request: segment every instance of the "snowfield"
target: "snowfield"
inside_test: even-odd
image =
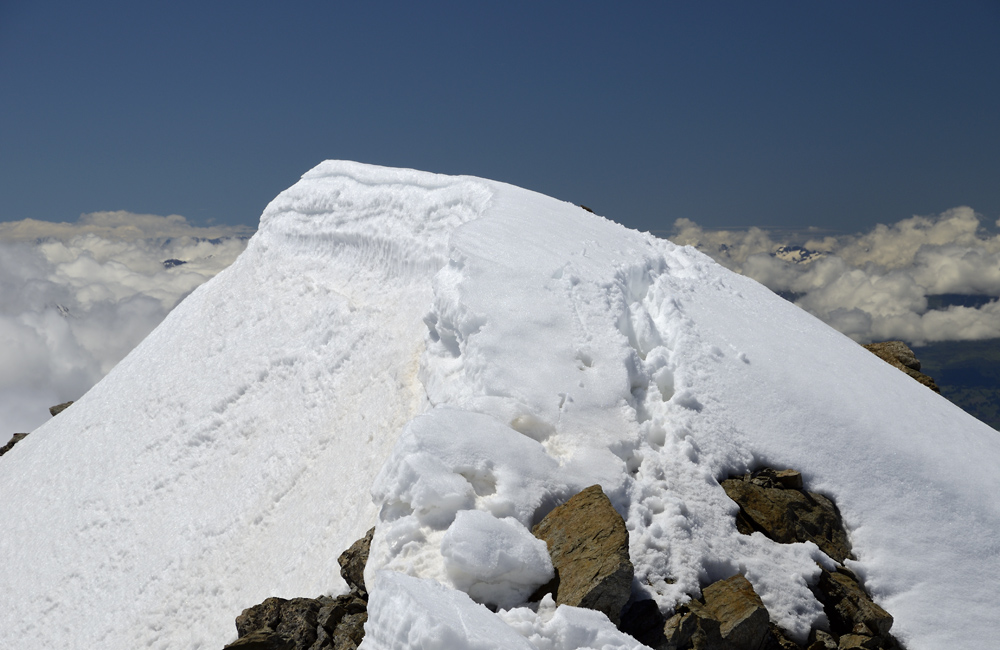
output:
[[[328,160],[267,206],[258,231],[236,262],[185,299],[147,339],[77,403],[20,442],[0,463],[0,648],[217,649],[235,639],[234,616],[269,596],[294,597],[346,591],[335,558],[377,523],[366,579],[372,590],[364,648],[439,647],[554,649],[642,647],[597,612],[524,600],[553,574],[544,544],[529,534],[532,524],[582,488],[599,482],[628,525],[636,598],[654,598],[666,612],[712,581],[744,572],[777,623],[801,639],[824,613],[807,587],[831,561],[812,543],[783,545],[735,530],[736,508],[717,481],[762,465],[800,469],[808,488],[834,498],[842,513],[858,560],[847,562],[895,619],[893,634],[911,650],[991,647],[1000,615],[1000,501],[1000,435],[803,311],[697,252],[620,226],[572,205],[504,183]]]

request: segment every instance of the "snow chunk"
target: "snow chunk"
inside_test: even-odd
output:
[[[646,646],[630,636],[619,631],[603,613],[592,610],[564,605],[557,606],[548,593],[539,604],[536,612],[529,608],[519,608],[498,612],[498,616],[528,640],[538,650],[649,650]]]
[[[415,578],[391,571],[380,571],[376,576],[368,607],[368,620],[365,626],[365,637],[361,647],[365,650],[493,650],[501,648],[508,650],[536,650],[531,644],[485,607],[472,601],[465,593],[447,588],[433,580]]]
[[[498,519],[484,511],[460,511],[444,537],[441,547],[446,572],[456,586],[466,592],[477,602],[507,607],[523,603],[534,590],[551,579],[555,574],[545,542],[535,537],[513,517]]]

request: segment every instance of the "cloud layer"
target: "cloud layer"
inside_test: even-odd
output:
[[[185,295],[230,264],[245,247],[252,230],[245,227],[194,227],[181,216],[142,215],[119,211],[85,214],[75,223],[55,223],[31,220],[0,223],[0,337],[0,436],[30,431],[49,418],[48,406],[80,397],[141,341]]]
[[[795,303],[860,343],[875,340],[901,339],[918,344],[932,341],[981,339],[1000,337],[1000,304],[996,299],[974,307],[955,305],[942,309],[930,309],[928,297],[949,294],[1000,297],[1000,235],[987,232],[980,217],[969,207],[959,207],[931,217],[916,216],[889,226],[880,224],[869,233],[823,237],[802,233],[772,233],[754,227],[746,231],[707,231],[688,219],[677,220],[672,242],[694,246],[729,268],[757,280],[774,291],[793,299]]]

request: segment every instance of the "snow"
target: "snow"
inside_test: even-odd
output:
[[[1000,438],[997,433],[757,283],[729,272],[694,250],[635,232],[562,201],[494,181],[327,161],[267,206],[259,230],[237,261],[182,302],[153,333],[88,394],[0,459],[0,647],[218,648],[235,638],[234,616],[269,596],[312,596],[345,590],[335,558],[376,523],[366,582],[373,586],[364,648],[412,647],[639,648],[599,613],[523,599],[551,577],[551,564],[529,528],[584,486],[600,484],[629,527],[635,598],[654,598],[666,612],[715,580],[743,572],[760,594],[773,620],[801,638],[823,612],[807,587],[830,560],[812,543],[783,545],[735,531],[735,507],[717,481],[763,464],[800,469],[809,488],[831,496],[842,510],[858,560],[849,563],[896,621],[892,632],[912,650],[989,646],[1000,610],[991,578],[999,569]]]

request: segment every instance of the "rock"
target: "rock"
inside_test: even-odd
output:
[[[364,570],[368,559],[370,547],[374,531],[374,527],[368,531],[364,537],[358,540],[339,556],[338,561],[341,567],[340,574],[352,589],[366,596],[367,590],[364,581]]]
[[[362,642],[367,614],[367,594],[363,578],[363,573],[368,557],[374,527],[338,558],[342,575],[351,587],[350,593],[333,598],[329,597],[285,599],[274,597],[244,611],[235,619],[239,640],[225,647],[243,650],[355,650]]]
[[[623,612],[619,628],[623,632],[630,635],[642,643],[653,648],[662,647],[666,641],[664,630],[666,622],[655,601],[651,599],[647,599],[634,602]]]
[[[931,377],[921,372],[921,365],[914,353],[903,341],[886,341],[882,342],[867,344],[863,346],[877,356],[910,376],[920,383],[939,393],[940,389]]]
[[[796,643],[786,636],[786,632],[773,623],[769,623],[769,635],[762,647],[765,650],[802,650],[802,646]]]
[[[700,650],[763,650],[768,642],[776,642],[772,635],[769,616],[760,599],[744,576],[738,574],[730,578],[716,582],[703,589],[703,600],[693,600],[683,606],[665,623],[664,630],[665,643],[654,647],[658,650],[682,650],[688,648],[696,648]]]
[[[737,529],[746,535],[758,530],[774,541],[785,543],[812,541],[829,556],[840,563],[851,556],[851,548],[839,512],[833,502],[818,493],[786,488],[785,484],[793,485],[801,482],[801,475],[785,473],[779,478],[776,470],[762,470],[751,476],[724,480],[721,484],[728,496],[740,506],[740,512],[737,518]]]
[[[838,644],[836,639],[830,634],[824,630],[814,629],[810,635],[811,640],[807,645],[806,650],[837,650]]]
[[[887,638],[894,619],[882,608],[874,603],[853,575],[844,569],[833,572],[823,569],[816,590],[817,597],[822,604],[830,622],[831,632],[839,637],[864,631],[869,635]]]
[[[841,635],[837,648],[840,650],[878,650],[881,646],[880,640],[874,637],[867,635],[852,634]]]
[[[64,403],[49,407],[50,414],[53,416],[56,416],[67,408],[75,402],[69,401]]]
[[[719,581],[703,589],[703,597],[705,608],[720,625],[719,629],[723,643],[720,647],[738,649],[760,647],[769,631],[769,616],[766,609],[750,583],[743,575],[737,574],[728,579]]]
[[[555,580],[535,594],[539,597],[552,590],[556,603],[589,608],[604,612],[614,623],[619,624],[621,611],[630,596],[634,570],[628,554],[628,534],[625,523],[598,484],[585,489],[549,513],[532,531],[535,536],[545,541],[556,573]]]
[[[265,628],[249,634],[238,639],[234,642],[225,646],[224,650],[294,650],[294,643],[290,640],[275,632],[269,628]]]
[[[7,444],[0,448],[0,456],[11,450],[18,442],[28,435],[28,433],[15,433],[11,439]]]

